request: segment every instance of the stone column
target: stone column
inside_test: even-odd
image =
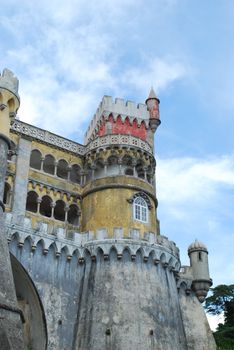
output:
[[[25,211],[27,195],[28,176],[31,148],[31,141],[25,139],[21,137],[19,141],[18,148],[18,153],[16,165],[16,170],[15,183],[13,197],[13,205],[12,210],[15,223],[16,221],[25,216]]]
[[[41,157],[40,169],[42,172],[43,168],[43,165],[45,158],[43,157]]]
[[[3,213],[4,211],[3,197],[4,191],[4,186],[7,164],[7,157],[10,146],[9,134],[10,122],[10,116],[13,109],[17,110],[19,106],[18,87],[18,81],[11,72],[5,69],[0,77],[0,274],[1,278],[0,289],[0,349],[7,350],[25,350],[23,338],[23,328],[22,326],[23,314],[18,307],[14,284],[10,258],[7,241],[5,225]]]
[[[64,209],[65,213],[65,222],[67,223],[68,216],[69,206],[66,205]]]
[[[106,159],[104,162],[104,175],[107,176],[107,168],[108,162]]]
[[[119,171],[119,175],[122,175],[122,159],[118,159]]]

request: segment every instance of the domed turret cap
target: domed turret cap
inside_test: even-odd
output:
[[[193,243],[189,245],[188,250],[188,252],[195,250],[201,250],[205,251],[203,250],[207,251],[207,247],[200,241],[199,241],[196,239]]]

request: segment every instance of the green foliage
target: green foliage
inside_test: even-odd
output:
[[[207,312],[213,314],[213,315],[217,315],[221,313],[226,311],[228,303],[234,301],[234,284],[230,285],[219,285],[213,288],[211,288],[212,295],[206,298],[205,304],[205,308]]]
[[[205,308],[208,313],[215,315],[221,314],[223,311],[224,315],[224,324],[219,324],[218,328],[214,335],[218,349],[219,350],[234,350],[234,284],[230,285],[219,285],[211,289],[212,295],[206,298],[205,304]]]
[[[231,327],[220,324],[218,328],[218,331],[214,333],[214,335],[218,349],[219,350],[234,350],[234,326]]]

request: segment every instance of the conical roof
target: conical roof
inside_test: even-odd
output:
[[[151,87],[149,95],[145,102],[146,104],[148,100],[151,99],[157,99],[159,102],[159,100],[153,88],[154,87]]]

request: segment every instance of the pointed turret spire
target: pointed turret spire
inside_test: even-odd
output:
[[[153,88],[152,86],[148,97],[145,102],[147,106],[150,116],[150,126],[153,132],[155,132],[158,126],[161,122],[160,123],[159,105],[160,101],[157,97]]]
[[[152,99],[158,99],[154,90],[152,86],[151,85],[151,89],[148,97],[146,101],[147,103],[147,100]]]

